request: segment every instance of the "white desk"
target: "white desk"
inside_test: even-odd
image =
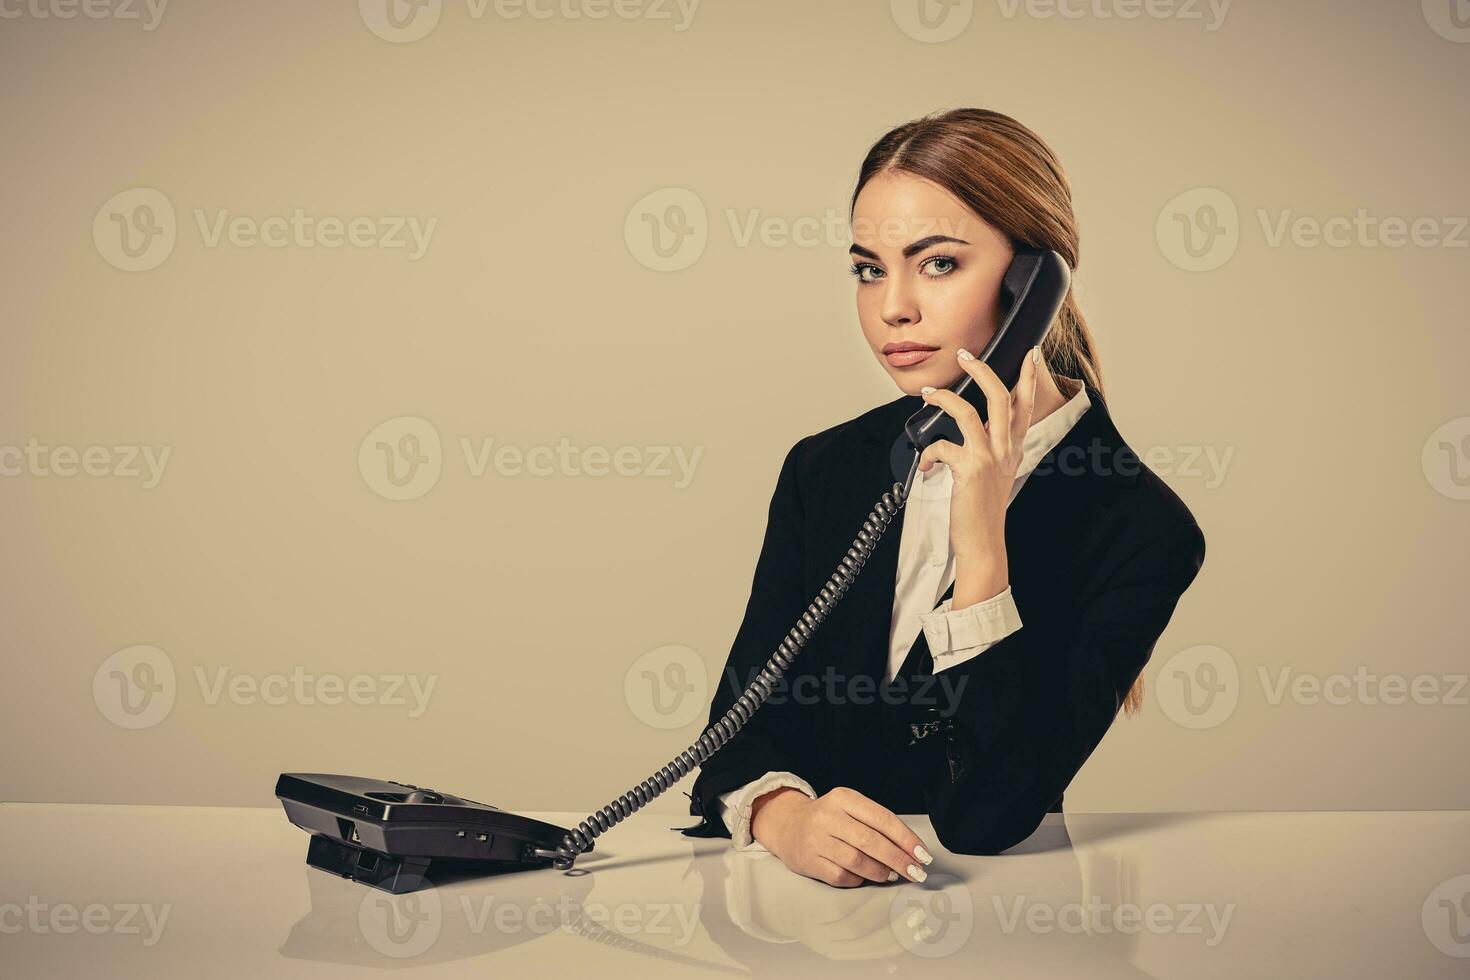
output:
[[[840,890],[793,875],[768,854],[734,853],[726,840],[692,840],[669,831],[670,813],[643,813],[613,831],[577,864],[582,876],[543,870],[461,881],[397,898],[304,866],[307,837],[275,809],[14,805],[0,806],[0,975],[11,977],[331,977],[378,969],[427,976],[680,977],[695,973],[774,976],[1235,977],[1418,978],[1470,976],[1470,812],[1052,816],[1031,840],[1004,857],[975,858],[943,853],[924,818],[907,818],[937,856],[928,882]],[[565,826],[583,815],[534,814]]]

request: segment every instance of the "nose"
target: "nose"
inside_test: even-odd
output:
[[[890,327],[899,328],[910,326],[918,322],[922,318],[913,300],[907,283],[901,278],[890,278],[883,284],[884,292],[881,305],[881,316]]]

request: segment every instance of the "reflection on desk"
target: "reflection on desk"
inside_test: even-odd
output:
[[[0,904],[0,959],[7,975],[121,977],[306,975],[327,977],[375,969],[448,976],[484,971],[685,977],[689,972],[812,976],[973,975],[981,969],[1015,977],[1084,974],[1090,977],[1205,976],[1470,977],[1470,813],[1052,814],[1032,838],[1000,857],[958,856],[939,848],[926,818],[905,817],[936,854],[928,881],[838,889],[794,875],[769,853],[732,851],[728,841],[685,838],[669,829],[677,815],[643,812],[605,837],[571,875],[541,870],[437,882],[436,888],[397,897],[304,866],[305,838],[273,809],[12,805],[0,807],[0,863],[7,869]],[[533,814],[566,825],[575,814]]]

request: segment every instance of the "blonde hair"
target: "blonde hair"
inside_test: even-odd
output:
[[[1055,250],[1075,271],[1079,256],[1079,237],[1067,178],[1053,151],[1033,131],[1003,113],[975,108],[961,108],[927,115],[892,129],[872,146],[863,162],[852,198],[850,217],[862,188],[875,176],[886,171],[903,171],[932,181],[949,191],[1013,242]],[[1041,350],[1053,375],[1082,379],[1101,394],[1104,390],[1095,340],[1078,306],[1073,291],[1069,291]],[[1127,714],[1134,715],[1141,709],[1144,683],[1141,672],[1122,703]]]

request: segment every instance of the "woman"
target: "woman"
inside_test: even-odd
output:
[[[1108,416],[1092,337],[1070,293],[1042,346],[1031,353],[1012,392],[972,353],[983,350],[1002,314],[999,285],[1018,243],[1055,250],[1075,269],[1079,242],[1066,177],[1050,149],[1026,127],[997,112],[962,108],[898,126],[873,145],[861,169],[851,208],[858,313],[865,339],[903,397],[795,443],[777,479],[747,608],[711,707],[711,724],[728,710],[823,585],[876,499],[895,482],[894,459],[904,420],[925,403],[940,406],[960,426],[964,445],[940,440],[924,451],[907,503],[852,585],[759,713],[701,768],[690,805],[703,820],[688,836],[731,836],[738,847],[766,847],[794,871],[839,886],[924,877],[930,853],[896,813],[928,813],[940,843],[957,853],[996,854],[1028,837],[1048,811],[1060,811],[1064,791],[1123,707],[1138,712],[1143,666],[1204,557],[1204,537],[1187,507],[1125,444]],[[950,388],[967,372],[985,391],[988,424]]]

